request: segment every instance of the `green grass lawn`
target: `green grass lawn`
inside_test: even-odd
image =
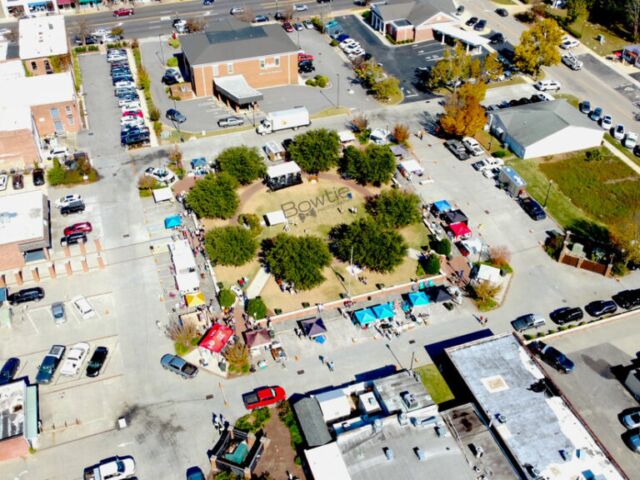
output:
[[[605,133],[605,139],[610,143],[618,150],[622,153],[632,161],[637,164],[640,164],[640,158],[633,154],[632,150],[628,149],[621,144],[619,140],[616,140],[613,136],[608,133]]]
[[[454,396],[445,380],[434,363],[415,368],[415,371],[419,374],[423,384],[435,403],[440,404],[454,399]]]
[[[631,42],[617,35],[605,27],[587,22],[580,19],[571,26],[574,31],[582,33],[582,37],[580,40],[583,44],[602,56],[608,55],[617,50],[621,50]],[[604,44],[600,44],[595,38],[599,35],[603,35],[605,38]]]
[[[492,2],[501,5],[514,5],[514,2],[511,0],[492,0]]]
[[[559,94],[554,94],[555,99],[563,99],[567,101],[567,103],[568,103],[577,109],[579,108],[580,100],[579,98],[571,94],[563,93]]]

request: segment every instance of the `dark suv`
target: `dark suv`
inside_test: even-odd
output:
[[[616,304],[622,308],[627,309],[631,309],[640,306],[640,289],[633,290],[625,290],[618,293],[612,297]]]
[[[44,170],[40,168],[37,168],[33,170],[32,175],[33,184],[36,186],[40,186],[45,184],[45,177]]]
[[[445,147],[455,156],[460,160],[464,161],[469,159],[469,155],[466,149],[462,143],[459,140],[452,139],[445,141]]]
[[[15,305],[32,301],[39,301],[45,297],[45,293],[42,287],[34,287],[32,288],[23,289],[9,295],[8,300],[11,305]]]
[[[585,307],[586,312],[593,317],[599,317],[608,314],[614,314],[617,310],[617,305],[611,300],[599,300],[588,303]]]
[[[67,235],[63,236],[60,241],[61,246],[78,244],[81,240],[83,244],[87,242],[87,235],[83,232],[77,232]]]
[[[519,200],[522,208],[533,220],[538,221],[546,219],[546,214],[544,210],[540,204],[530,197],[526,197]]]
[[[584,314],[580,307],[562,307],[550,313],[551,320],[560,325],[571,322],[580,320],[583,318]]]
[[[546,362],[558,370],[562,371],[564,373],[569,373],[573,371],[575,367],[574,363],[562,353],[553,347],[540,341],[535,341],[528,345],[532,352],[537,353]]]
[[[77,201],[70,203],[61,207],[60,209],[60,213],[65,216],[70,214],[82,212],[85,210],[85,206],[84,202],[80,201]]]

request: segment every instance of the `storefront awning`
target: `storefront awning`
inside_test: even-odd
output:
[[[231,76],[219,77],[215,79],[215,85],[216,91],[236,104],[240,106],[244,106],[263,99],[262,93],[252,88],[247,82],[243,75],[233,75]]]
[[[59,6],[63,6],[70,5],[75,2],[73,1],[75,0],[57,0],[57,5]]]

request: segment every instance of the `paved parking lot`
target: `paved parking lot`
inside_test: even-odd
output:
[[[621,436],[626,430],[619,420],[619,416],[624,410],[639,406],[621,382],[611,373],[611,367],[630,364],[630,360],[636,356],[640,343],[640,331],[637,327],[640,315],[637,313],[624,319],[607,322],[576,332],[571,332],[547,341],[575,362],[575,370],[568,375],[562,374],[544,364],[545,371],[555,382],[627,474],[632,479],[640,479],[637,454],[630,451],[622,441]]]

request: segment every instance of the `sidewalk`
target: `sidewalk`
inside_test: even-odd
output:
[[[640,166],[634,162],[625,155],[609,142],[605,140],[604,145],[612,154],[616,156],[622,161],[626,164],[635,172],[640,176]]]

